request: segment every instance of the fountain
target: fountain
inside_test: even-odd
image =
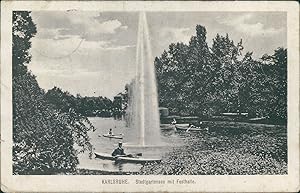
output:
[[[151,50],[149,31],[145,12],[141,12],[139,15],[139,19],[137,39],[136,50],[136,74],[135,78],[131,83],[128,90],[129,102],[129,106],[127,111],[127,115],[128,125],[134,135],[131,136],[129,141],[133,144],[140,147],[155,146],[160,145],[160,123],[158,105],[158,99],[156,82],[155,67],[153,61]]]
[[[111,123],[109,119],[96,122],[96,124],[99,124],[99,128],[104,128],[105,132],[112,125],[119,124],[115,127],[114,132],[122,132],[124,135],[124,141],[125,153],[137,156],[131,157],[119,157],[118,160],[123,160],[124,162],[119,162],[111,166],[105,161],[104,162],[95,162],[99,168],[99,163],[102,163],[104,169],[111,167],[119,171],[139,171],[142,163],[156,163],[160,161],[165,154],[171,150],[176,145],[182,144],[181,140],[174,132],[172,133],[161,132],[160,125],[160,120],[158,106],[158,99],[154,61],[152,57],[149,32],[146,15],[143,11],[142,13],[139,13],[139,19],[137,39],[136,50],[136,74],[130,85],[126,85],[128,97],[128,106],[125,118],[126,122],[126,128],[124,128],[124,122],[119,121]],[[94,138],[96,146],[98,147],[99,152],[94,152],[97,158],[105,160],[116,160],[111,156],[112,146],[117,146],[116,141],[112,140],[99,140],[98,138]]]

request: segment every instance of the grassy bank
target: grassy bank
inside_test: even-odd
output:
[[[185,145],[183,146],[174,148],[173,151],[165,156],[160,164],[148,164],[143,167],[140,174],[144,174],[183,175],[264,175],[287,174],[287,130],[286,126],[280,126],[257,124],[234,122],[224,122],[205,122],[204,124],[209,127],[209,131],[194,133],[181,132],[177,134],[185,138]]]

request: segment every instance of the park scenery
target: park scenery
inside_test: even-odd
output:
[[[112,12],[88,12],[69,10],[67,11],[14,11],[12,23],[12,82],[13,110],[13,174],[18,175],[210,175],[287,175],[287,68],[286,17],[285,13],[267,12]]]

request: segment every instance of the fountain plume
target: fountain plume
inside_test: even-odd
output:
[[[139,21],[137,38],[136,55],[136,74],[135,78],[129,87],[128,93],[129,99],[129,105],[127,113],[128,116],[129,126],[135,134],[131,140],[135,143],[140,146],[149,146],[158,145],[160,142],[160,123],[158,105],[158,98],[157,91],[155,70],[151,48],[151,44],[147,20],[145,12],[141,12],[139,15]]]

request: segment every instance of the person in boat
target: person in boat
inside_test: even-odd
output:
[[[123,148],[122,147],[122,142],[119,142],[118,145],[118,147],[113,151],[112,156],[125,155],[126,155]]]
[[[191,128],[195,128],[196,127],[192,124],[189,124],[188,129],[185,131],[188,132]]]
[[[173,118],[173,122],[172,120],[171,125],[176,125],[176,123],[177,123],[175,118]]]
[[[201,129],[202,123],[203,122],[200,122],[200,126],[198,126],[198,127],[192,124],[189,124],[188,129],[185,131],[188,132],[191,128],[200,129]]]
[[[189,127],[192,128],[197,128],[195,125],[191,124],[189,124]]]
[[[110,128],[109,131],[108,135],[109,133],[109,135],[113,135],[112,130],[112,128]]]

